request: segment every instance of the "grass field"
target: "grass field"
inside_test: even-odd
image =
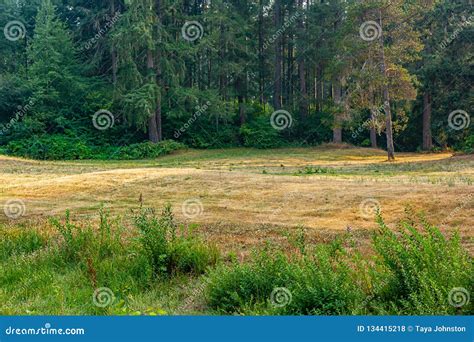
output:
[[[309,228],[310,236],[341,231],[349,227],[353,230],[363,232],[374,227],[373,208],[378,205],[390,224],[402,218],[405,207],[410,206],[416,211],[421,211],[444,229],[460,228],[467,244],[474,224],[472,195],[474,187],[474,156],[454,156],[450,153],[430,154],[407,153],[398,155],[396,163],[386,163],[385,151],[369,149],[321,147],[267,150],[234,149],[226,150],[185,151],[155,160],[125,162],[109,161],[46,162],[0,157],[0,204],[12,199],[21,199],[25,204],[25,214],[20,220],[37,220],[48,216],[62,214],[69,208],[77,216],[92,218],[103,204],[113,211],[122,213],[137,207],[141,197],[145,206],[160,208],[167,202],[171,203],[179,221],[190,220],[181,213],[185,200],[197,199],[202,205],[197,216],[192,214],[192,222],[199,223],[205,236],[223,247],[239,250],[267,238],[277,237],[280,228],[302,226]],[[9,222],[8,218],[0,214],[0,222]]]
[[[196,313],[209,312],[202,303],[202,279],[195,274],[175,274],[165,282],[158,282],[143,290],[140,285],[141,261],[120,242],[110,244],[110,252],[102,252],[102,229],[97,254],[72,254],[52,253],[56,247],[46,247],[45,240],[58,233],[47,219],[52,216],[64,216],[66,209],[71,209],[71,221],[102,227],[106,233],[110,230],[98,213],[103,206],[120,222],[122,236],[134,235],[127,215],[141,206],[161,210],[167,203],[171,204],[176,222],[192,224],[194,233],[208,246],[216,245],[224,260],[247,260],[252,250],[270,243],[288,248],[286,234],[296,234],[303,229],[310,243],[329,242],[350,231],[362,253],[371,253],[370,235],[376,229],[375,212],[380,209],[388,226],[392,228],[403,217],[406,208],[423,213],[427,219],[448,234],[459,230],[462,245],[473,255],[473,219],[474,156],[455,156],[450,153],[429,154],[399,153],[395,163],[387,163],[385,151],[341,146],[324,146],[316,148],[299,148],[268,150],[235,149],[198,151],[188,150],[154,160],[134,161],[78,161],[44,162],[0,156],[0,202],[8,214],[12,199],[22,204],[18,215],[0,215],[1,246],[5,252],[0,263],[0,297],[2,314],[84,314],[131,314]],[[115,305],[105,312],[93,307],[89,300],[91,289],[105,283],[122,295]],[[206,262],[199,266],[199,274],[214,259],[213,252],[198,244],[192,251],[205,256]],[[170,248],[175,252],[194,243],[186,240]],[[129,265],[125,274],[113,271],[120,265]],[[94,236],[84,232],[84,241],[95,241]],[[118,257],[105,262],[114,252]],[[67,243],[69,235],[60,229]],[[30,230],[37,232],[28,236]]]

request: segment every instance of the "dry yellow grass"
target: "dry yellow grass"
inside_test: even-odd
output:
[[[315,148],[260,151],[231,150],[227,151],[190,151],[152,161],[128,162],[40,162],[0,156],[0,205],[11,199],[20,199],[26,204],[26,213],[18,221],[62,214],[68,208],[78,215],[93,216],[102,203],[114,212],[122,213],[138,206],[138,198],[142,195],[146,206],[158,208],[170,201],[178,219],[201,224],[203,234],[225,246],[241,246],[252,245],[264,239],[275,237],[285,227],[305,226],[311,234],[344,230],[349,226],[355,231],[366,231],[375,228],[373,215],[365,215],[363,204],[370,200],[378,201],[388,223],[392,224],[402,217],[406,206],[425,213],[429,220],[447,229],[459,228],[467,245],[472,241],[474,160],[472,156],[454,157],[450,154],[399,154],[396,164],[387,163],[384,151],[368,149],[319,149]],[[202,214],[190,219],[184,216],[181,209],[183,202],[189,199],[198,199],[203,205]],[[322,173],[306,175],[298,172],[309,166],[322,169]],[[9,220],[6,216],[0,214],[0,222]]]

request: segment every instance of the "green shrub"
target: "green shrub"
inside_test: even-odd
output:
[[[168,204],[163,210],[162,216],[159,218],[155,216],[152,210],[144,209],[135,217],[135,224],[140,231],[140,240],[143,252],[153,270],[155,276],[160,277],[166,277],[178,273],[185,273],[200,274],[204,272],[208,266],[216,264],[218,257],[218,252],[215,246],[206,244],[198,238],[190,231],[185,232],[182,226],[179,232],[170,207]]]
[[[282,252],[268,249],[253,254],[249,262],[243,263],[234,262],[229,265],[222,265],[209,272],[206,293],[207,303],[211,309],[221,313],[332,315],[349,314],[468,314],[474,312],[472,301],[460,307],[453,306],[457,299],[455,291],[464,293],[465,297],[473,292],[474,270],[472,259],[462,246],[458,234],[448,239],[435,227],[422,220],[418,223],[409,217],[401,222],[397,231],[390,230],[379,216],[378,223],[380,228],[373,238],[374,260],[361,257],[360,253],[344,248],[341,239],[327,245],[311,246],[300,246],[305,239],[298,238],[300,252],[289,257]],[[291,300],[281,306],[272,301],[272,292],[282,287]]]
[[[390,308],[396,307],[405,314],[453,314],[457,312],[467,312],[472,309],[472,303],[459,309],[449,303],[449,294],[452,289],[463,288],[472,293],[474,281],[474,265],[466,250],[462,247],[459,235],[455,233],[451,238],[446,238],[439,229],[431,225],[422,218],[415,220],[410,213],[407,219],[399,223],[397,231],[393,231],[388,228],[380,216],[378,220],[380,231],[374,238],[374,248],[378,255],[379,266],[387,272],[385,279],[385,285],[378,295],[379,299],[378,307]]]
[[[363,293],[354,281],[351,269],[344,259],[344,250],[341,245],[334,244],[315,247],[309,254],[290,258],[280,251],[265,250],[254,254],[250,262],[244,264],[234,263],[229,266],[222,266],[210,272],[209,277],[206,297],[209,306],[219,312],[228,313],[300,314],[322,314],[326,315],[349,314],[354,311],[357,303],[362,301]],[[280,291],[287,303],[281,303],[274,297]]]
[[[269,117],[258,117],[249,123],[243,125],[240,129],[240,133],[242,137],[244,146],[249,147],[262,148],[260,149],[279,147],[283,145],[284,141],[281,137],[278,130],[277,130],[271,126]]]
[[[138,143],[118,148],[117,152],[110,155],[110,159],[130,160],[133,159],[147,159],[156,158],[161,156],[166,155],[176,150],[185,148],[185,145],[172,140],[168,140],[157,143],[153,143],[149,142]]]
[[[83,159],[88,159],[92,157],[92,149],[79,139],[61,135],[47,135],[39,137],[34,137],[26,139],[12,141],[7,144],[6,149],[7,153],[12,155],[44,160],[60,160]]]

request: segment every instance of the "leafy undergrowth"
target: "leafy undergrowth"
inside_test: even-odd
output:
[[[159,315],[166,314],[266,314],[315,315],[387,314],[472,314],[474,309],[469,297],[474,283],[473,260],[461,246],[459,236],[446,237],[423,219],[411,214],[393,231],[378,217],[379,228],[373,235],[371,256],[362,255],[356,248],[357,244],[350,232],[327,244],[314,245],[307,243],[303,230],[288,239],[294,250],[290,252],[268,244],[245,261],[238,261],[231,257],[223,258],[216,247],[199,238],[190,227],[177,224],[168,205],[159,216],[153,210],[140,208],[132,217],[133,227],[127,227],[120,218],[111,219],[106,211],[101,210],[98,226],[73,223],[68,211],[64,219],[51,219],[51,229],[21,226],[0,228],[0,315],[31,314]]]
[[[394,314],[417,315],[452,314],[470,314],[474,312],[473,305],[469,298],[474,282],[474,269],[472,259],[462,247],[458,235],[447,238],[437,229],[421,218],[417,222],[410,213],[407,219],[400,223],[396,231],[390,230],[379,215],[378,220],[379,229],[373,236],[373,255],[369,258],[363,257],[355,248],[350,234],[327,245],[307,246],[302,239],[295,239],[299,252],[289,255],[279,250],[268,247],[254,254],[249,262],[219,266],[208,275],[207,302],[210,307],[220,313],[307,315]]]
[[[99,227],[83,226],[72,223],[68,211],[64,220],[52,219],[51,223],[57,232],[47,237],[41,229],[13,228],[0,228],[0,314],[165,314],[176,300],[170,290],[173,284],[177,285],[205,272],[206,268],[217,263],[219,256],[217,248],[206,244],[187,227],[177,225],[168,205],[159,218],[152,210],[142,209],[133,216],[134,228],[127,232],[118,219],[112,220],[106,212],[100,211]],[[163,304],[165,296],[169,304]]]

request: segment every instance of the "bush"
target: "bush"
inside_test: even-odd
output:
[[[396,232],[389,229],[380,216],[378,219],[380,230],[374,239],[374,248],[378,255],[378,262],[382,269],[386,271],[384,285],[378,295],[379,299],[378,308],[383,307],[388,311],[391,307],[395,307],[405,314],[423,315],[430,314],[454,314],[462,311],[467,312],[472,309],[472,302],[459,310],[449,303],[450,291],[456,288],[463,288],[472,293],[474,281],[474,265],[466,250],[462,247],[459,236],[456,232],[449,240],[442,234],[439,229],[431,225],[422,218],[415,220],[410,213],[408,218],[400,223]]]
[[[135,218],[135,224],[140,231],[141,250],[153,270],[155,276],[160,277],[165,277],[179,273],[184,274],[202,274],[208,266],[216,264],[219,257],[216,247],[212,245],[208,246],[190,231],[185,231],[183,226],[178,232],[178,227],[175,222],[170,206],[168,204],[163,210],[162,216],[159,218],[155,216],[152,210],[147,210],[143,209]]]
[[[263,117],[261,116],[256,118],[249,123],[243,125],[240,130],[240,133],[242,137],[244,146],[249,147],[261,148],[261,149],[278,147],[282,146],[284,142],[279,133],[276,129],[271,126],[269,117]]]
[[[6,152],[11,155],[36,159],[47,160],[60,160],[83,159],[88,159],[92,157],[92,149],[79,139],[60,135],[52,135],[50,136],[34,137],[29,139],[17,140],[9,142],[6,147]]]
[[[186,148],[183,144],[170,140],[163,141],[155,144],[150,142],[138,143],[122,147],[103,146],[101,147],[90,145],[78,138],[74,138],[62,135],[53,135],[49,136],[44,136],[31,139],[17,140],[9,142],[5,149],[7,154],[24,157],[43,160],[62,160],[85,159],[99,159],[101,160],[114,159],[124,160],[156,158],[170,153],[179,149]]]
[[[131,145],[118,148],[117,153],[113,153],[110,157],[110,159],[130,160],[133,159],[147,159],[156,158],[161,156],[166,155],[176,150],[185,148],[185,145],[172,140],[167,140],[157,143],[146,142],[133,144]]]
[[[334,315],[339,314],[349,314],[354,311],[357,303],[362,301],[363,293],[353,280],[354,275],[344,258],[344,250],[339,243],[316,247],[309,254],[291,258],[281,252],[268,250],[254,254],[251,261],[246,264],[235,263],[229,266],[222,266],[209,274],[209,278],[206,298],[209,306],[219,312],[228,313],[299,314],[305,315],[314,314]]]
[[[447,239],[440,231],[423,220],[419,223],[412,219],[411,213],[406,220],[401,222],[397,232],[390,230],[379,216],[379,231],[374,235],[373,246],[376,253],[374,262],[344,248],[341,239],[328,245],[312,246],[299,246],[300,253],[289,257],[282,252],[268,249],[254,254],[248,263],[233,262],[229,265],[222,265],[209,273],[206,294],[207,303],[211,309],[221,313],[339,315],[344,314],[431,314],[468,314],[474,312],[472,301],[458,308],[452,304],[464,299],[472,293],[474,281],[474,270],[472,259],[462,247],[457,234]],[[295,239],[301,242],[305,239]]]

